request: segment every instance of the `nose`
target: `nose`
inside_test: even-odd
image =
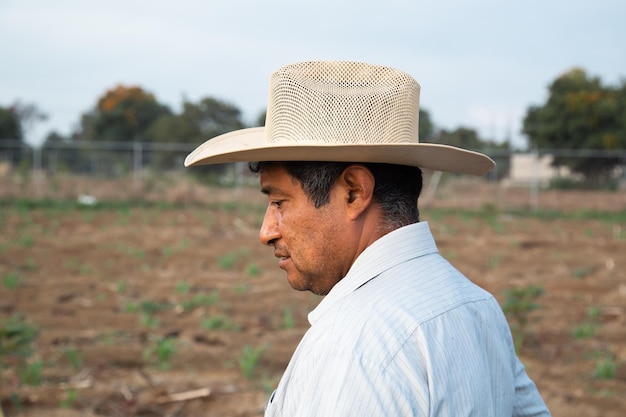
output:
[[[260,241],[265,245],[272,245],[281,237],[276,216],[272,211],[272,207],[271,206],[267,208],[259,234]]]

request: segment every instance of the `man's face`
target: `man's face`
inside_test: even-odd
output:
[[[286,271],[289,283],[294,289],[311,291],[316,294],[325,295],[348,271],[353,261],[354,247],[350,245],[350,234],[344,210],[345,206],[340,187],[332,187],[330,202],[317,209],[304,192],[299,182],[288,174],[284,168],[278,165],[263,167],[260,177],[261,190],[268,196],[268,205],[260,232],[260,239],[263,244],[273,246],[275,256],[280,259],[278,264],[280,268]]]

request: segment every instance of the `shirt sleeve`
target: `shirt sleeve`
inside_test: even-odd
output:
[[[517,360],[516,375],[516,392],[514,404],[513,417],[547,417],[551,415],[539,393],[534,382],[530,378],[527,374],[523,365],[519,360]]]

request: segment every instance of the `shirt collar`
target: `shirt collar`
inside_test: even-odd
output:
[[[357,258],[344,278],[337,283],[313,311],[309,313],[308,318],[311,326],[337,302],[386,270],[406,260],[437,252],[437,248],[429,228],[428,222],[419,222],[395,230],[381,237],[364,250]]]

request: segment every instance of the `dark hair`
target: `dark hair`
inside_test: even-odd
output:
[[[422,188],[422,171],[417,167],[390,164],[370,163],[358,163],[369,169],[375,179],[375,186],[373,195],[375,202],[379,204],[384,213],[387,226],[392,229],[419,221],[419,213],[417,205],[418,198]],[[344,170],[350,165],[355,164],[350,162],[334,162],[282,161],[280,162],[250,162],[249,167],[252,172],[261,172],[264,166],[277,165],[283,166],[290,176],[299,181],[304,191],[318,209],[329,201],[331,188]]]

